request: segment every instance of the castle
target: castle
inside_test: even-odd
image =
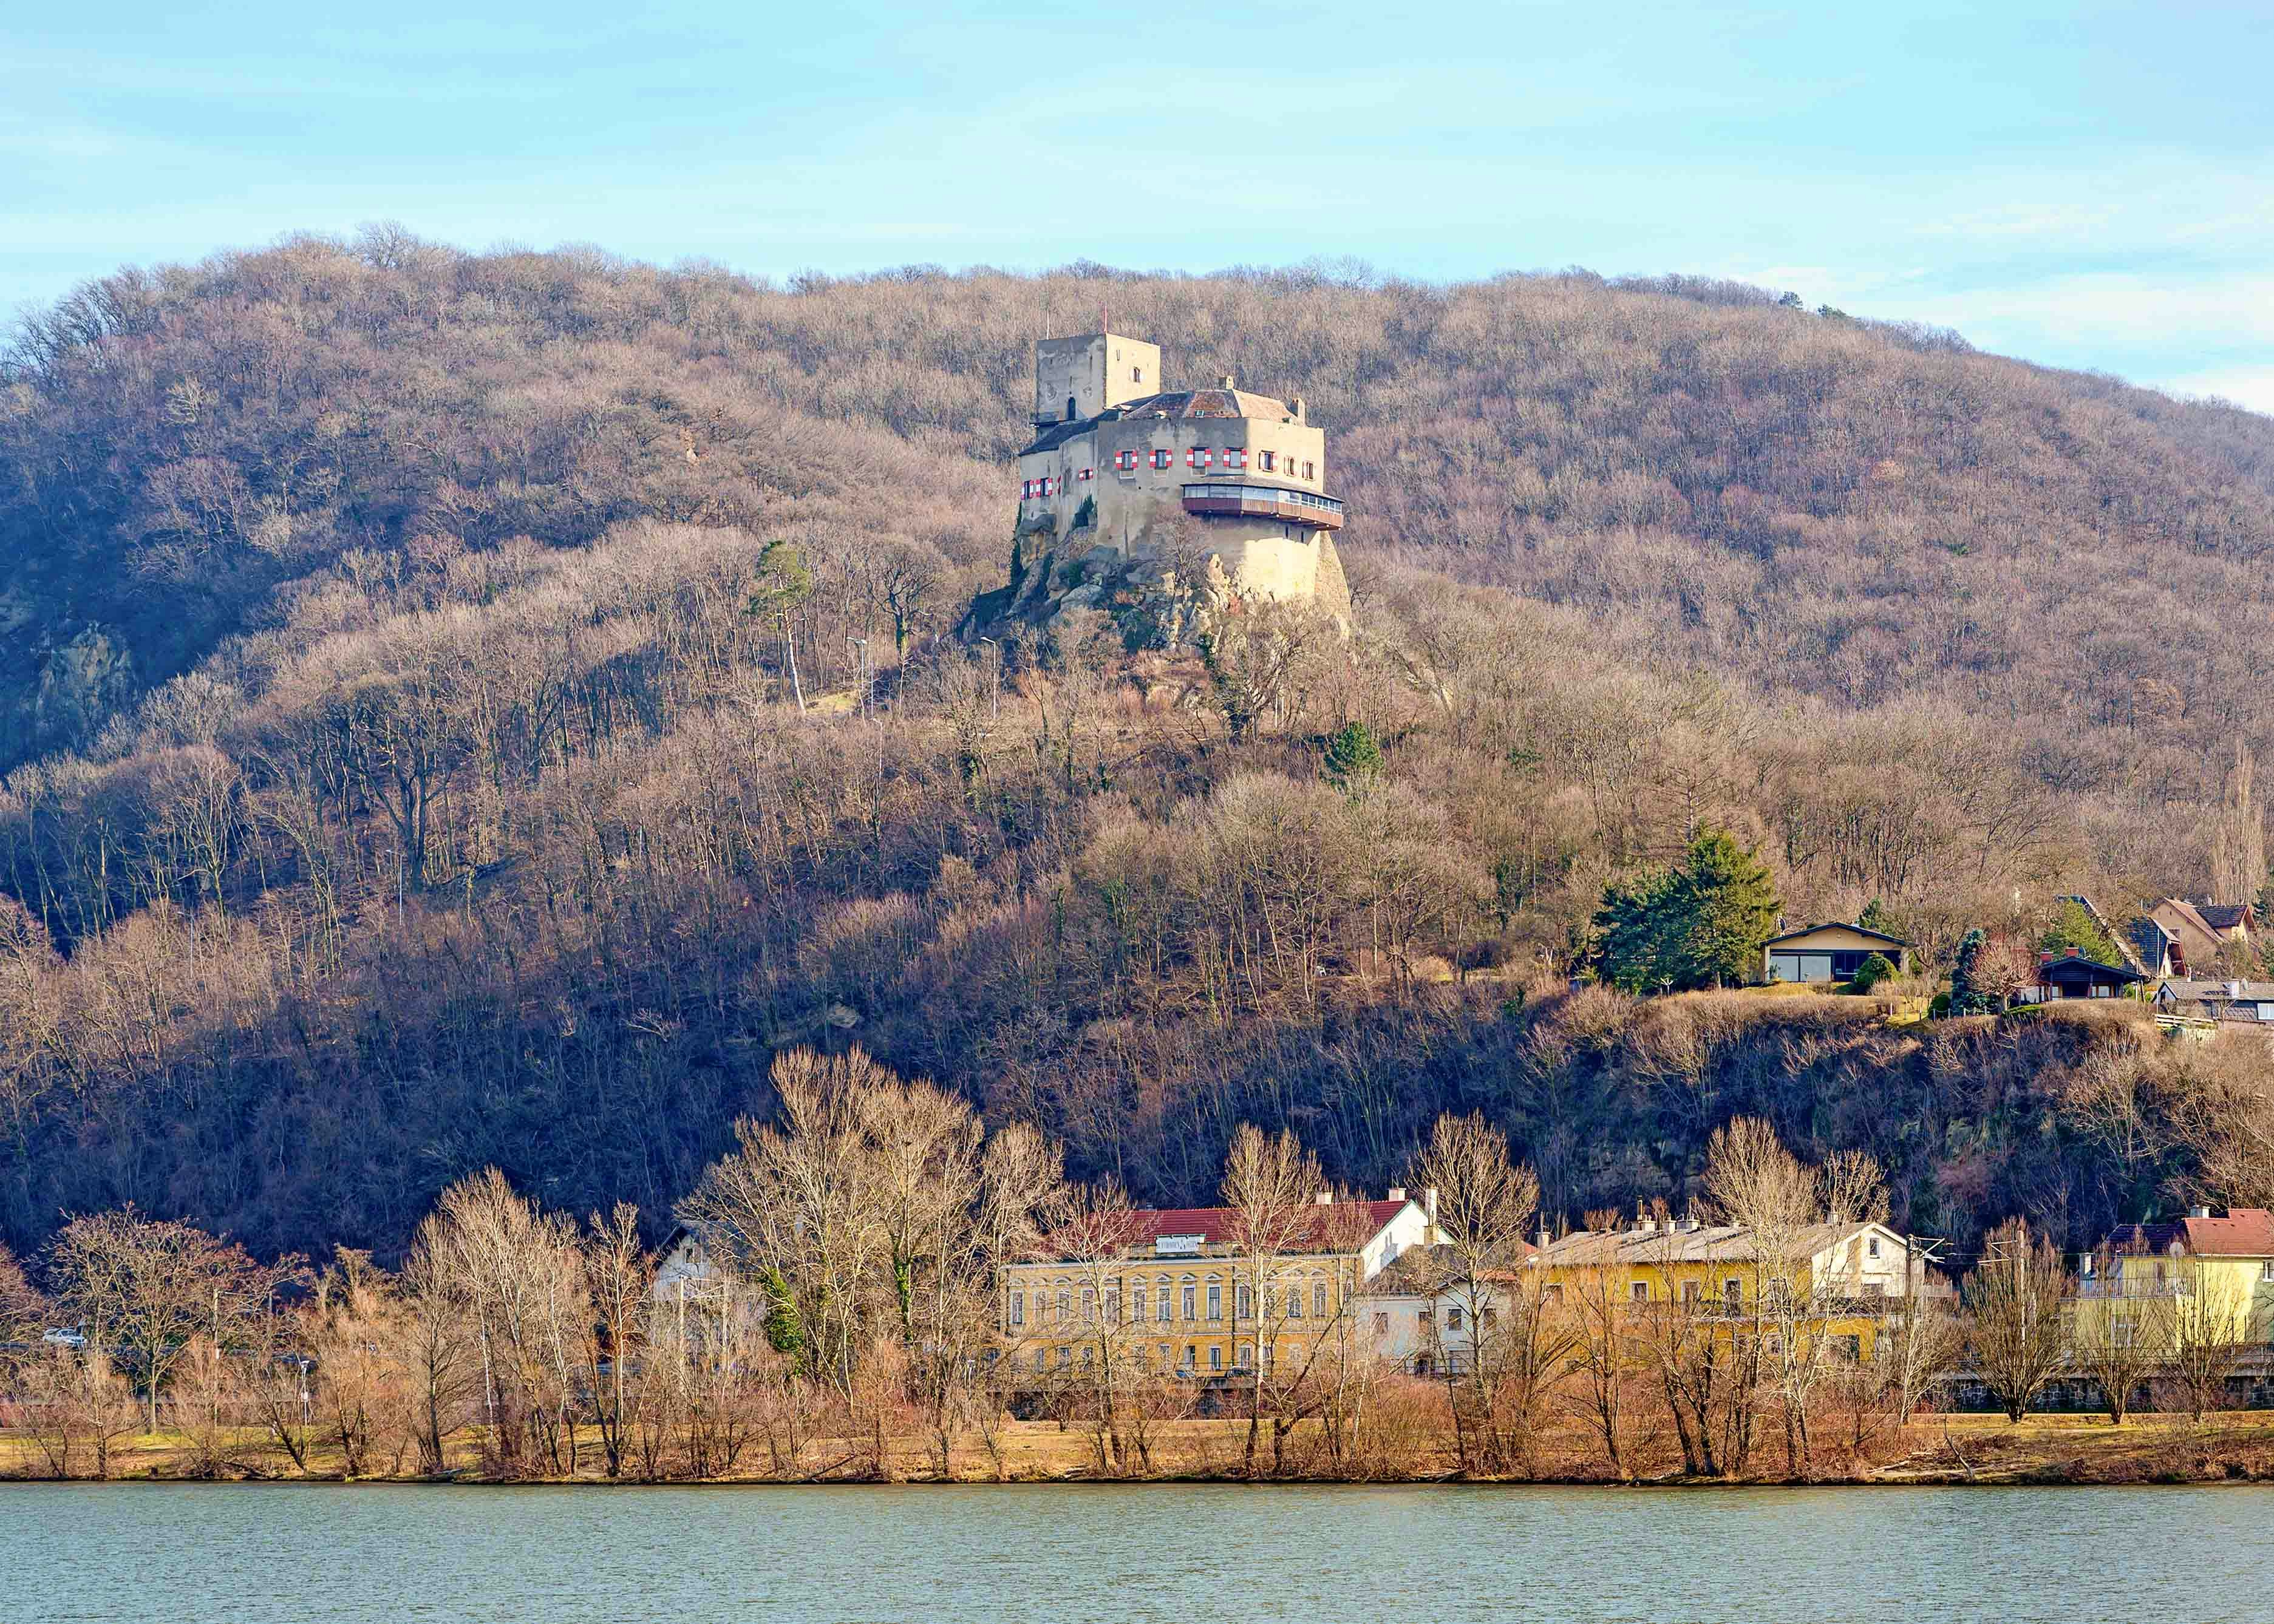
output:
[[[1122,561],[1156,560],[1221,573],[1224,585],[1239,596],[1314,601],[1337,615],[1347,615],[1350,600],[1331,535],[1343,524],[1343,503],[1323,491],[1324,435],[1308,422],[1301,396],[1290,402],[1240,390],[1228,376],[1215,389],[1162,390],[1158,346],[1111,332],[1039,341],[1035,347],[1035,437],[1018,457],[1021,485],[1017,531],[1030,558],[1046,550],[1061,557],[1096,557],[1105,548]]]

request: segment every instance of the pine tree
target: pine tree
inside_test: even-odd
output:
[[[1693,838],[1678,869],[1673,906],[1681,925],[1683,985],[1742,984],[1753,978],[1763,944],[1775,931],[1780,903],[1772,876],[1763,865],[1724,831],[1702,827]]]
[[[1668,989],[1681,978],[1680,944],[1669,903],[1675,889],[1675,876],[1664,869],[1647,870],[1630,883],[1608,886],[1594,919],[1602,979],[1622,990],[1636,994]]]
[[[1975,985],[1976,968],[1980,955],[1986,946],[1987,937],[1980,928],[1968,929],[1960,943],[1954,968],[1948,1011],[1951,1016],[1964,1016],[1991,1012],[1988,1000]]]
[[[1325,749],[1324,771],[1329,780],[1353,800],[1362,799],[1380,777],[1383,758],[1380,746],[1371,730],[1362,723],[1351,722],[1329,740]]]

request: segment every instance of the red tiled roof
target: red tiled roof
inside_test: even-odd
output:
[[[2185,1217],[2120,1228],[2111,1235],[2111,1245],[2120,1251],[2157,1253],[2166,1252],[2174,1241],[2181,1242],[2190,1255],[2215,1257],[2274,1257],[2274,1212],[2263,1208],[2237,1207],[2222,1217]]]
[[[1148,1249],[1162,1237],[1199,1236],[1206,1245],[1230,1244],[1242,1221],[1239,1208],[1217,1207],[1178,1209],[1135,1209],[1119,1216],[1116,1227],[1121,1244]],[[1370,1239],[1411,1202],[1388,1199],[1314,1205],[1305,1209],[1314,1242],[1329,1238],[1345,1223],[1354,1229],[1363,1226],[1363,1238]]]

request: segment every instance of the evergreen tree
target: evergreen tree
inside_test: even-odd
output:
[[[1960,942],[1953,974],[1948,1013],[1955,1017],[1991,1012],[1989,999],[1974,985],[1978,958],[1986,946],[1986,936],[1981,929],[1969,929]]]
[[[1668,989],[1680,979],[1680,944],[1670,904],[1675,887],[1675,877],[1667,870],[1653,868],[1628,884],[1608,886],[1594,921],[1602,978],[1622,990],[1636,994]]]
[[[1329,780],[1352,799],[1362,798],[1380,777],[1383,760],[1379,743],[1367,725],[1352,721],[1329,739],[1325,748],[1324,772]]]
[[[1856,922],[1859,929],[1873,931],[1885,935],[1898,936],[1901,934],[1896,928],[1894,917],[1882,900],[1875,896],[1865,906]]]
[[[1677,871],[1675,904],[1683,945],[1683,983],[1690,986],[1743,984],[1755,976],[1763,944],[1775,932],[1780,905],[1773,882],[1766,867],[1724,831],[1702,827],[1692,840]]]
[[[2086,958],[2105,965],[2120,965],[2122,961],[2116,945],[2078,900],[2065,898],[2059,906],[2050,926],[2038,941],[2038,948],[2059,957],[2072,948]]]
[[[1701,829],[1673,872],[1650,871],[1630,884],[1608,887],[1595,919],[1603,978],[1624,990],[1640,992],[1743,983],[1754,974],[1762,945],[1775,930],[1779,901],[1766,868],[1721,830]]]

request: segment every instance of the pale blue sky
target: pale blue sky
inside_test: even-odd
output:
[[[56,296],[91,274],[385,218],[465,246],[582,241],[659,263],[700,255],[751,273],[846,272],[917,261],[1033,268],[1078,259],[1189,270],[1346,254],[1431,280],[1578,264],[1606,273],[1680,271],[1745,277],[1867,315],[1954,326],[1984,348],[2274,407],[2274,6],[2253,5],[1554,4],[1014,5],[551,4],[542,7],[402,0],[328,21],[321,0],[116,0],[100,8],[0,7],[0,312]]]

